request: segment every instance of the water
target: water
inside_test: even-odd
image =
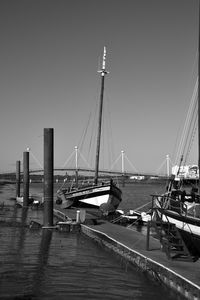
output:
[[[33,300],[40,299],[109,299],[120,299],[151,300],[158,298],[169,300],[178,299],[165,288],[165,287],[151,281],[149,277],[135,267],[130,265],[122,258],[105,249],[89,238],[80,233],[79,234],[45,230],[31,230],[28,228],[16,226],[8,226],[8,224],[2,223],[0,225],[0,299],[29,299]],[[10,198],[11,194],[15,192],[13,186],[4,186],[1,195],[1,201],[12,204],[12,201],[6,199]],[[121,205],[123,209],[129,209],[130,202],[133,201],[129,198]],[[139,193],[137,189],[141,190],[141,186],[136,185],[133,196]],[[34,212],[36,218],[41,218],[41,212]],[[8,215],[16,212],[13,208],[8,211]],[[126,187],[128,195],[133,187]],[[140,204],[147,200],[141,199]],[[145,185],[143,185],[143,194],[145,189]],[[19,208],[17,212],[20,218]],[[146,187],[149,191],[150,186]]]

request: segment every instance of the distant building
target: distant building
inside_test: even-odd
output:
[[[145,176],[139,175],[134,175],[129,177],[131,178],[129,179],[134,180],[144,180],[145,178]]]
[[[196,165],[180,166],[180,170],[178,165],[172,167],[172,175],[175,175],[176,178],[193,179],[198,179],[199,177],[199,173],[198,166]]]
[[[157,180],[159,179],[159,176],[151,176],[150,179]]]

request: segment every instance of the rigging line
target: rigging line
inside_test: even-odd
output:
[[[108,156],[108,164],[110,171],[112,168],[112,167],[111,163],[114,156],[114,145],[112,131],[112,121],[110,105],[110,98],[107,92],[105,95],[105,102],[104,100],[105,106],[104,104],[105,117],[106,133],[107,133],[106,137],[108,142],[107,144]],[[118,177],[117,175],[114,175],[117,182],[117,184],[119,184]]]
[[[185,157],[185,164],[189,156],[194,140],[195,136],[196,136],[197,128],[197,113],[196,115],[193,128],[192,132],[188,146],[188,150]]]
[[[121,157],[121,153],[113,163],[110,168],[110,170],[112,170],[114,166]]]
[[[198,87],[198,80],[196,80],[196,82],[193,93],[190,103],[188,112],[186,118],[186,119],[180,141],[179,146],[177,153],[177,155],[175,161],[178,161],[178,159],[180,156],[180,154],[182,151],[184,143],[186,131],[187,131],[188,123],[190,119],[191,113],[193,109],[194,103],[196,98]]]
[[[193,74],[195,74],[195,67],[199,66],[198,65],[198,50],[197,48],[196,52],[193,64],[191,70],[191,72],[189,76],[189,81],[193,81],[192,78],[192,76],[197,76]]]
[[[107,107],[108,109],[106,111],[108,116],[107,119],[108,120],[107,124],[108,140],[108,145],[109,161],[109,165],[111,165],[112,158],[114,157],[114,145],[112,131],[111,113],[110,106],[110,99],[107,94],[106,100],[108,101],[106,101]]]
[[[131,162],[128,158],[126,154],[124,155],[126,159],[133,169],[135,169],[136,172],[139,173],[138,171]]]
[[[199,65],[198,64],[198,51],[197,49],[194,60],[192,67],[191,73],[189,77],[190,77],[190,81],[193,81],[192,78],[193,77],[195,72],[194,73],[195,69],[195,66]],[[177,146],[177,145],[174,147],[173,156],[174,158],[175,156],[175,154],[176,150],[175,150]],[[181,150],[178,156],[177,154],[175,161],[177,162],[178,159],[177,156],[180,157]],[[178,138],[179,134],[177,134],[176,143],[177,144],[178,142]],[[197,80],[198,82],[198,77]]]
[[[181,168],[181,165],[183,161],[183,155],[181,155],[181,157],[178,168],[177,175],[178,176],[180,172]]]
[[[189,148],[191,147],[191,143],[193,139],[193,134],[194,136],[195,129],[197,122],[197,102],[196,100],[195,105],[194,110],[193,110],[190,121],[190,125],[187,132],[187,137],[186,135],[185,140],[184,150],[183,151],[185,157],[185,153],[187,153]]]
[[[150,205],[152,201],[150,201],[141,206],[136,208],[136,209],[133,210],[138,211],[139,211],[144,207],[148,205],[149,207],[149,203]]]
[[[178,164],[177,160],[178,161],[181,154],[180,147],[180,137],[183,133],[182,129],[180,128],[183,127],[182,124],[181,124],[178,129],[176,136],[176,138],[175,145],[174,145],[172,154],[173,160],[173,165],[177,165]]]
[[[82,158],[89,168],[91,168],[91,166],[90,165],[81,153],[80,151],[79,153],[81,158]]]
[[[197,114],[195,118],[194,117],[194,122],[192,127],[190,131],[190,135],[188,137],[187,144],[186,144],[184,153],[187,153],[190,148],[191,148],[191,144],[194,138],[195,132],[196,132],[197,122]]]
[[[99,103],[99,92],[101,89],[101,83],[99,83],[98,86],[98,92],[96,96],[95,112],[93,120],[92,129],[89,145],[88,154],[87,153],[88,158],[90,157],[91,164],[92,164],[94,159],[94,155],[96,155],[96,153],[92,153],[92,149],[96,149],[96,144],[97,132],[98,122],[96,121],[98,117]],[[103,121],[104,115],[103,113],[102,122],[102,132],[103,130]],[[103,101],[103,110],[104,112],[104,107],[105,103],[104,102],[106,101]],[[104,95],[105,93],[105,87],[104,89]],[[101,135],[102,137],[102,134]]]
[[[173,167],[174,163],[169,156],[169,161]]]
[[[193,127],[193,122],[194,124],[195,117],[197,114],[197,97],[193,107],[193,112],[192,110],[190,120],[187,132],[186,141],[187,141],[189,135]]]
[[[177,161],[180,156],[180,152],[181,154],[183,151],[185,141],[189,126],[189,124],[191,121],[191,116],[194,110],[195,101],[197,92],[197,88],[198,84],[197,81],[195,87],[193,94],[190,104],[186,119],[180,142],[179,147],[177,154],[176,161]]]
[[[102,130],[103,147],[103,161],[104,164],[107,163],[107,169],[109,165],[109,142],[108,137],[109,139],[108,130],[108,125],[107,108],[107,104],[106,97],[104,97],[104,111],[103,115]],[[107,158],[106,161],[104,158]]]
[[[64,168],[68,163],[74,154],[75,152],[74,150],[68,158],[63,165]]]
[[[33,153],[30,149],[29,147],[29,151],[31,155],[39,166],[42,168],[43,168],[43,167],[39,160],[35,157]]]
[[[101,134],[101,138],[100,155],[100,162],[103,170],[104,168],[105,170],[105,155],[106,151],[105,146],[106,142],[105,144],[105,131],[106,133],[105,126],[105,96],[104,98],[103,110],[102,119],[102,123]]]
[[[159,167],[156,171],[156,173],[157,175],[159,171],[164,165],[165,163],[166,165],[166,160],[165,158]]]
[[[89,142],[89,146],[87,156],[89,161],[89,156],[91,159],[90,163],[92,163],[92,159],[91,150],[92,149],[94,145],[95,133],[97,130],[97,121],[96,123],[97,116],[96,118],[97,114],[98,106],[98,100],[96,96],[96,102],[94,112],[94,114],[91,126],[91,133]]]
[[[179,146],[177,153],[176,161],[178,161],[179,158],[181,153],[183,152],[184,145],[185,141],[185,137],[188,130],[188,123],[190,122],[191,116],[193,109],[196,97],[198,85],[198,81],[196,81],[195,87],[193,93],[190,103],[189,109],[187,115],[183,130]]]
[[[191,115],[193,114],[194,108],[197,92],[198,87],[198,83],[196,80],[196,82],[192,97],[186,119],[184,126],[184,127],[181,138],[179,146],[179,150],[176,159],[177,162],[180,156],[180,155],[183,151],[185,141],[187,132],[189,127],[189,122],[191,122]]]
[[[78,148],[82,149],[83,144],[85,139],[85,137],[87,133],[91,117],[91,112],[90,112],[87,122],[86,126],[83,133],[79,143],[78,144]]]
[[[103,164],[107,163],[108,169],[110,168],[111,162],[111,146],[110,133],[111,132],[110,128],[109,124],[110,125],[109,111],[109,105],[107,97],[105,97],[104,106],[104,110],[102,124],[102,151],[103,155],[102,156],[103,160]],[[105,160],[103,159],[106,158]]]

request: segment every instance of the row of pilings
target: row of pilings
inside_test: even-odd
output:
[[[53,196],[54,192],[53,183],[54,161],[54,132],[53,128],[44,128],[44,183],[43,187],[44,201],[44,227],[46,228],[53,227]],[[29,204],[29,150],[23,152],[23,208],[27,208]],[[16,161],[16,197],[20,197],[20,172],[21,174],[20,165],[20,161]]]

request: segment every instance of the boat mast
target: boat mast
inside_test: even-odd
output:
[[[75,169],[76,167],[75,172],[75,185],[78,190],[78,148],[79,147],[75,146]]]
[[[96,155],[95,167],[95,171],[94,184],[97,184],[98,182],[99,161],[100,150],[101,132],[102,117],[103,107],[104,86],[105,75],[108,73],[105,69],[106,55],[106,47],[104,47],[104,50],[102,64],[102,69],[99,71],[97,72],[101,74],[101,88],[100,97],[99,114],[98,127],[97,138]]]
[[[198,186],[199,190],[198,192],[200,195],[200,77],[199,79],[200,75],[200,0],[199,1],[199,25],[198,32],[199,30],[198,37],[198,68],[198,161],[199,177],[199,181]]]

